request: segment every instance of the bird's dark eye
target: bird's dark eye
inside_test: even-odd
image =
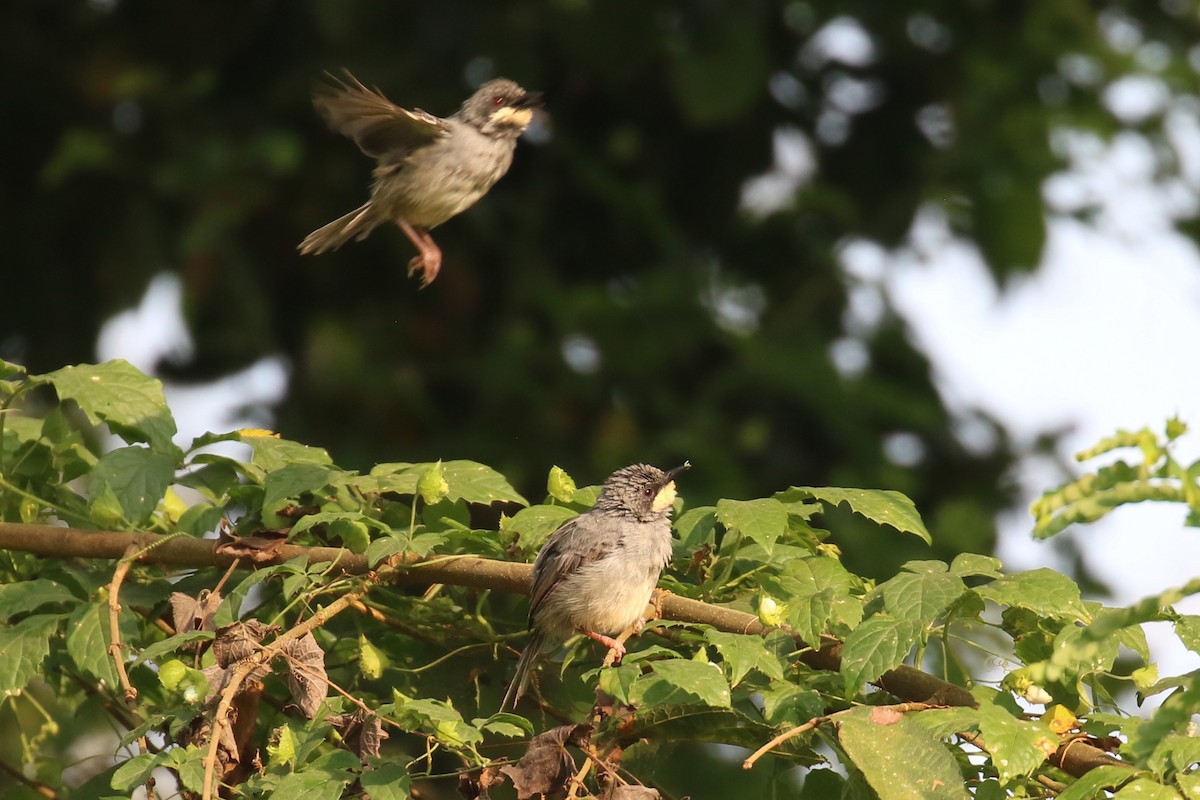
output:
[[[492,101],[495,106],[500,106],[503,104],[504,100],[502,96],[494,96]]]
[[[647,487],[643,489],[643,495],[646,497],[651,497],[653,493],[652,487]]]

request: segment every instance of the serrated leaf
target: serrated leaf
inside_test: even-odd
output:
[[[128,446],[111,451],[102,456],[91,472],[91,488],[93,492],[111,493],[120,505],[124,519],[135,526],[142,526],[147,522],[174,479],[176,460],[173,456],[158,452],[150,448],[138,446]]]
[[[477,719],[472,722],[481,730],[503,736],[514,738],[529,736],[533,735],[534,731],[533,725],[525,718],[513,713],[499,712],[486,719]]]
[[[1040,766],[1057,747],[1057,739],[1051,730],[1043,723],[1018,719],[1005,709],[991,703],[983,702],[978,709],[980,731],[987,743],[1002,784],[1024,777]]]
[[[1123,787],[1113,796],[1114,800],[1180,800],[1180,795],[1170,788],[1162,784],[1145,777],[1138,777]]]
[[[1077,585],[1067,577],[1048,568],[1040,568],[1031,571],[1007,575],[990,583],[973,589],[983,598],[1007,606],[1026,609],[1042,616],[1057,618],[1066,618],[1091,623],[1092,616],[1084,605]]]
[[[916,535],[928,544],[932,544],[932,539],[912,501],[902,493],[892,490],[854,489],[827,487],[793,487],[778,493],[774,497],[786,502],[809,499],[815,499],[835,507],[844,503],[854,512],[880,525],[887,525],[903,533],[910,533]]]
[[[756,670],[769,678],[776,680],[783,680],[784,674],[783,665],[777,655],[769,650],[760,636],[736,634],[710,629],[705,631],[705,639],[714,645],[722,657],[730,672],[730,686],[737,686],[751,670]]]
[[[260,478],[291,465],[305,464],[316,465],[332,465],[332,460],[327,452],[321,448],[309,446],[274,436],[248,435],[243,433],[239,435],[239,439],[251,447],[252,455],[250,464],[258,469]]]
[[[775,498],[762,498],[748,501],[732,500],[721,500],[717,503],[715,517],[728,529],[735,530],[764,548],[769,554],[780,537],[787,531],[788,515],[786,507]]]
[[[625,705],[630,704],[632,687],[641,674],[640,668],[632,664],[624,664],[617,666],[599,669],[598,684],[600,689],[612,696],[618,703]]]
[[[43,661],[49,653],[51,637],[55,636],[63,616],[46,614],[31,616],[12,626],[0,629],[0,696],[7,696],[22,690],[34,676],[40,674]]]
[[[320,770],[314,770],[288,774],[281,779],[273,791],[272,796],[294,800],[340,800],[345,785],[351,780],[349,774],[336,774]]]
[[[951,561],[950,572],[960,576],[983,576],[996,578],[1000,577],[1001,562],[997,558],[971,553],[960,553]]]
[[[469,503],[489,504],[495,502],[513,502],[528,506],[528,501],[513,489],[504,476],[487,466],[470,460],[452,460],[441,463],[443,476],[449,488],[446,496],[453,500],[462,499]],[[415,464],[399,462],[376,465],[369,474],[376,479],[380,490],[412,495],[417,493],[417,482],[431,465],[427,463]]]
[[[371,800],[409,800],[411,793],[411,779],[404,765],[392,762],[383,764],[365,771],[360,775],[359,782]]]
[[[763,704],[763,717],[768,724],[777,727],[786,726],[797,726],[825,713],[824,701],[819,693],[812,689],[808,689],[782,681],[774,683],[758,692]]]
[[[150,753],[140,754],[126,760],[116,769],[111,778],[111,788],[121,791],[130,791],[136,787],[144,784],[154,770],[160,766],[167,756],[166,751],[155,754]]]
[[[571,503],[577,490],[575,482],[567,472],[558,466],[553,466],[549,473],[547,481],[547,492],[553,499],[566,503]]]
[[[63,604],[76,605],[81,601],[65,587],[55,581],[47,579],[35,579],[0,586],[0,620],[7,620],[15,615],[35,610],[44,605],[53,604]]]
[[[841,671],[848,695],[854,695],[865,685],[901,663],[919,639],[920,625],[911,619],[898,619],[886,614],[880,614],[867,619],[847,636],[842,652]]]
[[[266,526],[273,529],[291,526],[291,521],[287,518],[280,516],[278,512],[291,505],[306,493],[317,493],[341,472],[324,464],[312,463],[296,463],[284,466],[267,474],[263,482],[263,496],[262,501],[263,521]]]
[[[538,505],[523,509],[501,524],[503,531],[517,533],[521,547],[526,551],[532,553],[538,549],[549,535],[566,522],[578,515],[576,511],[562,506],[552,506]]]
[[[72,615],[66,641],[68,653],[77,666],[91,675],[106,682],[109,687],[114,687],[118,684],[115,669],[107,648],[110,643],[108,631],[108,609],[106,603],[96,603],[81,608]]]
[[[395,720],[402,726],[411,730],[422,730],[432,734],[435,738],[452,747],[461,747],[474,744],[482,740],[482,733],[476,728],[465,721],[456,709],[444,702],[428,699],[408,700],[398,707],[395,714]]]
[[[635,705],[642,706],[688,704],[698,702],[709,707],[728,708],[731,702],[730,689],[719,667],[714,664],[682,659],[668,659],[652,662],[653,670],[636,681],[630,693]]]
[[[976,709],[963,707],[941,709],[932,709],[908,716],[912,720],[935,738],[945,740],[961,731],[978,730],[979,724],[979,715]]]
[[[214,633],[210,631],[193,630],[183,633],[179,633],[143,648],[135,660],[131,663],[131,667],[146,661],[154,662],[163,655],[176,652],[181,647],[192,642],[210,640],[214,639]]]
[[[164,396],[161,382],[144,374],[127,361],[118,359],[100,364],[83,364],[67,367],[42,375],[30,377],[31,384],[52,384],[61,400],[73,400],[93,424],[107,423],[112,431],[129,443],[146,442],[155,450],[178,457],[180,453],[171,441],[177,430]]]
[[[879,586],[887,610],[895,617],[911,619],[927,627],[964,593],[966,587],[961,578],[948,572],[930,573],[902,572]]]
[[[911,800],[915,798],[969,800],[958,765],[945,746],[905,715],[884,724],[872,721],[874,708],[858,708],[843,717],[838,732],[838,738],[847,754],[881,800]]]

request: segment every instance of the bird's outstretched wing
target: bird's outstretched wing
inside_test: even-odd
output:
[[[589,524],[594,525],[594,519],[585,514],[569,521],[553,532],[537,557],[530,595],[530,607],[529,618],[531,627],[536,614],[545,600],[562,579],[588,564],[605,557],[620,545],[612,536],[597,536],[594,530],[589,530]]]
[[[346,70],[344,80],[329,74],[331,83],[319,86],[313,93],[314,106],[332,129],[352,139],[364,153],[375,158],[401,159],[416,149],[432,142],[448,133],[448,124],[442,119],[421,110],[407,110],[392,103],[376,88],[368,88]]]

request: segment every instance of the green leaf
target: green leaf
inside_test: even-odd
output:
[[[469,503],[489,504],[495,502],[513,502],[528,506],[528,501],[515,491],[503,476],[491,468],[477,462],[466,460],[453,460],[442,463],[442,472],[448,487],[447,497],[454,500],[461,499]],[[432,464],[425,463],[413,464],[403,462],[379,464],[372,469],[370,475],[376,478],[380,490],[412,495],[418,493],[417,482]]]
[[[912,501],[902,493],[890,490],[852,489],[825,487],[793,487],[774,495],[780,500],[787,502],[809,499],[815,499],[835,507],[844,503],[854,512],[880,525],[888,525],[903,533],[912,533],[931,545],[932,539]]]
[[[129,443],[146,442],[159,452],[171,454],[174,460],[181,454],[171,441],[177,430],[165,400],[161,382],[146,375],[126,361],[118,359],[100,364],[82,364],[31,377],[31,384],[52,384],[61,400],[73,400],[93,424],[107,423],[112,431]]]
[[[48,604],[63,604],[76,605],[81,601],[65,587],[55,581],[47,579],[36,579],[0,586],[0,620],[7,620],[15,615],[34,610]]]
[[[124,519],[135,527],[144,525],[164,496],[175,475],[176,458],[146,447],[128,446],[111,451],[102,456],[91,472],[92,492],[112,493],[120,505]]]
[[[308,446],[292,441],[258,433],[241,432],[240,441],[250,445],[252,453],[251,465],[257,468],[260,479],[289,465],[305,464],[332,465],[332,460],[326,451],[320,448]]]
[[[335,774],[320,770],[290,773],[281,779],[273,791],[272,796],[294,800],[340,800],[345,785],[351,780],[349,774]]]
[[[711,628],[705,631],[705,639],[714,645],[722,657],[730,673],[730,686],[737,686],[750,670],[756,670],[769,678],[783,681],[784,675],[783,665],[777,655],[769,650],[760,636],[735,634],[719,631]]]
[[[966,588],[961,578],[950,573],[902,572],[879,586],[886,607],[895,617],[909,619],[927,627],[964,593]]]
[[[632,740],[645,738],[653,742],[684,741],[729,744],[753,750],[776,735],[780,731],[736,710],[716,708],[703,708],[691,703],[684,705],[640,707],[631,718],[613,719],[611,724],[620,724],[620,737]],[[824,759],[813,751],[809,743],[813,737],[811,733],[787,740],[771,751],[772,755],[781,757],[803,764],[821,763]]]
[[[682,514],[675,523],[674,527],[677,534],[677,541],[676,548],[682,555],[689,556],[704,545],[711,545],[715,543],[715,506],[702,506],[690,509]]]
[[[558,466],[553,466],[548,474],[547,487],[548,494],[556,500],[565,503],[571,503],[577,490],[575,482],[567,472]]]
[[[824,714],[825,708],[824,700],[816,690],[804,688],[784,681],[780,681],[758,691],[763,704],[763,717],[768,724],[774,726],[797,726]]]
[[[1008,575],[990,583],[973,589],[982,597],[999,604],[1016,608],[1023,608],[1042,616],[1090,622],[1092,616],[1083,604],[1078,586],[1067,577],[1048,568],[1040,568],[1031,571]]]
[[[293,505],[306,493],[315,494],[325,487],[340,471],[323,464],[307,463],[296,463],[284,466],[267,474],[263,483],[263,497],[262,501],[263,523],[270,528],[282,528],[291,526],[291,520],[277,514],[283,509]]]
[[[523,509],[507,520],[502,520],[501,530],[516,533],[522,549],[530,553],[536,552],[548,536],[569,520],[577,516],[577,512],[566,507],[538,505]]]
[[[854,695],[867,683],[874,680],[902,662],[919,638],[920,625],[911,619],[898,619],[886,614],[880,614],[867,619],[849,634],[842,651],[841,671],[848,695]]]
[[[979,714],[976,709],[963,707],[941,709],[933,709],[910,715],[910,718],[937,739],[946,739],[961,731],[978,730],[979,724]]]
[[[715,664],[682,659],[668,659],[652,662],[653,671],[642,676],[635,682],[630,693],[635,705],[678,705],[698,702],[709,707],[729,708],[731,702],[730,689],[719,667]]]
[[[1114,800],[1179,800],[1180,795],[1168,787],[1144,777],[1138,777],[1123,787],[1113,796]]]
[[[881,800],[902,800],[946,798],[969,800],[970,795],[963,786],[962,776],[955,760],[943,744],[924,730],[906,715],[891,715],[878,708],[858,708],[843,717],[837,736],[847,754]]]
[[[599,669],[599,685],[600,689],[612,696],[616,701],[624,705],[630,704],[632,688],[634,684],[641,675],[640,668],[632,664],[624,664],[617,666]]]
[[[395,719],[401,726],[410,730],[422,730],[432,734],[435,738],[451,747],[459,748],[477,743],[483,739],[482,733],[475,727],[465,722],[457,710],[447,703],[429,699],[407,700],[396,709]]]
[[[417,484],[417,493],[426,504],[431,505],[436,504],[449,494],[449,485],[446,481],[441,460],[439,460],[424,471],[419,478]]]
[[[362,773],[359,780],[363,788],[372,800],[409,800],[411,793],[411,780],[404,765],[397,763],[392,762],[382,764],[374,768],[366,770]]]
[[[154,770],[160,766],[167,756],[167,752],[160,752],[155,754],[149,753],[141,754],[128,759],[121,764],[112,775],[110,787],[120,791],[129,791],[144,784]]]
[[[477,719],[472,722],[481,730],[512,738],[516,738],[532,736],[535,731],[529,720],[516,714],[499,712],[486,719]]]
[[[735,530],[764,548],[769,554],[780,537],[786,533],[788,521],[787,509],[780,501],[773,498],[764,498],[746,501],[734,500],[719,500],[716,507],[715,516],[727,529]]]
[[[109,637],[109,611],[106,604],[102,602],[88,605],[80,608],[72,615],[67,636],[67,649],[70,656],[77,666],[91,675],[106,682],[111,687],[117,687],[117,676],[108,648],[111,641]]]
[[[176,634],[165,639],[151,644],[142,649],[136,658],[131,664],[130,668],[145,661],[155,661],[163,655],[176,652],[182,646],[191,642],[214,639],[215,635],[212,631],[188,631],[188,632]]]
[[[1002,784],[1024,777],[1040,766],[1057,747],[1056,737],[1044,723],[1020,720],[1003,708],[991,703],[983,702],[978,709],[981,734],[987,742]]]
[[[56,634],[63,615],[33,615],[10,627],[0,629],[0,697],[7,696],[21,691],[33,677],[41,673],[42,663],[49,653],[51,637]]]
[[[953,560],[950,566],[950,572],[961,577],[974,576],[983,576],[995,578],[1000,577],[1001,562],[993,557],[970,553],[959,553]]]

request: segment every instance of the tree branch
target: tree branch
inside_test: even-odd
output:
[[[120,559],[132,545],[144,551],[137,556],[138,562],[183,567],[230,566],[240,561],[236,556],[215,553],[217,540],[146,533],[106,532],[42,525],[0,522],[0,549],[16,550],[41,556]],[[389,583],[409,585],[447,584],[527,594],[532,574],[532,564],[497,561],[469,556],[436,557],[426,560],[401,553],[388,562],[395,570],[386,577]],[[760,636],[768,631],[754,614],[661,592],[656,599],[663,619],[710,625],[718,630]],[[938,679],[904,664],[884,674],[876,683],[888,692],[906,701],[955,706],[976,706],[975,700],[965,688]],[[331,574],[363,575],[372,571],[366,556],[340,548],[282,545],[268,558],[255,564],[240,558],[241,567],[269,566],[302,556],[312,563],[332,563]],[[1051,756],[1051,763],[1077,777],[1101,765],[1131,766],[1090,745],[1076,742]],[[812,669],[840,671],[840,644],[831,644],[802,653],[801,660]]]

